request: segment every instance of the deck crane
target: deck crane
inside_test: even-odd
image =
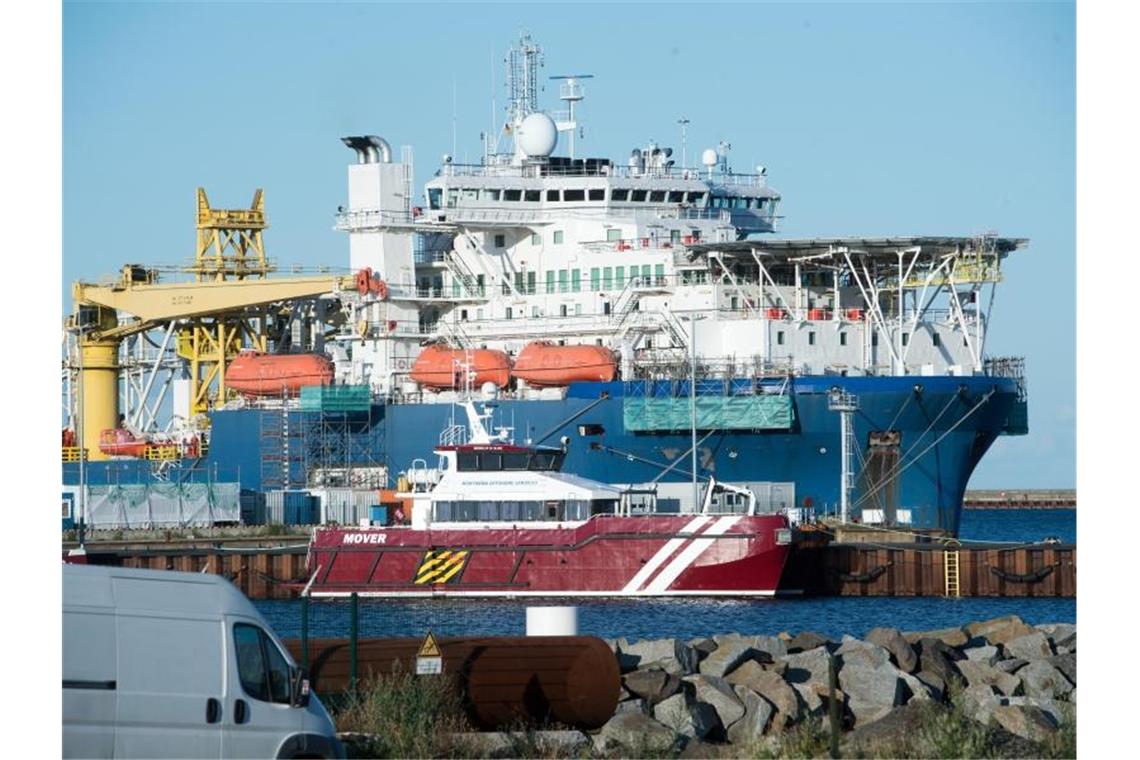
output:
[[[82,417],[82,445],[91,461],[108,458],[99,448],[100,431],[119,426],[119,351],[123,339],[167,326],[176,331],[177,355],[188,363],[190,382],[190,414],[206,412],[212,397],[220,403],[226,399],[225,370],[228,363],[244,346],[267,350],[270,341],[280,337],[276,317],[298,302],[353,288],[353,276],[332,274],[273,278],[266,276],[274,269],[265,257],[260,234],[266,227],[262,191],[257,191],[250,209],[228,210],[210,208],[204,189],[198,188],[198,243],[194,264],[185,269],[197,278],[189,282],[159,282],[156,270],[137,265],[124,266],[117,281],[110,284],[74,283],[72,290],[74,308],[65,328],[78,336],[78,391],[84,399]]]

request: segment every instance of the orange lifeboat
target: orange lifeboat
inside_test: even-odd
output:
[[[588,345],[558,346],[543,341],[529,343],[517,356],[513,373],[516,378],[524,380],[531,386],[561,386],[580,381],[612,381],[616,375],[616,362],[613,352],[607,347]]]
[[[331,384],[334,376],[333,363],[325,356],[318,354],[286,354],[276,355],[253,351],[242,351],[228,366],[225,373],[225,385],[247,396],[264,396],[297,395],[301,387]]]
[[[149,444],[148,439],[137,437],[128,430],[119,428],[101,430],[99,438],[99,448],[101,452],[109,456],[120,456],[143,457]]]
[[[464,373],[469,369],[474,372],[472,386],[477,387],[489,382],[500,388],[508,385],[511,369],[510,357],[503,351],[488,349],[452,349],[445,346],[432,345],[424,348],[417,358],[410,372],[411,379],[419,384],[435,389],[458,388],[465,386]]]

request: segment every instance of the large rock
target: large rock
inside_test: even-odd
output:
[[[615,715],[625,713],[640,713],[646,715],[652,715],[652,708],[647,700],[640,698],[629,699],[618,703],[615,709]]]
[[[738,637],[721,639],[716,649],[700,662],[699,668],[700,674],[723,677],[746,660],[752,658],[756,651],[748,640]]]
[[[452,741],[472,756],[491,758],[509,758],[518,757],[527,751],[528,746],[533,746],[541,753],[557,757],[575,757],[591,740],[586,734],[575,730],[550,730],[521,733],[497,732],[469,732],[452,734]]]
[[[826,685],[814,682],[791,684],[799,699],[799,707],[801,718],[826,718],[830,702],[830,690]],[[842,715],[844,706],[847,702],[847,698],[842,689],[837,689],[836,694],[836,701],[840,706]]]
[[[940,639],[928,637],[919,640],[916,645],[918,653],[920,670],[935,674],[945,683],[948,684],[961,677],[956,666],[956,662],[965,658],[960,652]]]
[[[1007,673],[1015,673],[1023,667],[1028,664],[1028,660],[1017,658],[1010,658],[1006,659],[1000,660],[993,666],[997,669]]]
[[[717,648],[717,643],[713,638],[705,637],[697,637],[687,642],[687,645],[696,650],[698,657],[702,659]]]
[[[831,640],[816,633],[808,631],[799,633],[789,641],[787,643],[787,652],[791,654],[802,652],[814,649],[818,647],[832,644]]]
[[[876,664],[861,661],[846,662],[839,673],[839,685],[847,696],[847,706],[854,717],[856,726],[862,725],[882,717],[898,706],[904,704],[904,686],[898,669],[888,662]]]
[[[915,674],[915,678],[921,682],[928,690],[933,700],[940,703],[943,701],[946,690],[946,683],[941,677],[934,673],[921,670]]]
[[[965,648],[961,651],[965,656],[967,660],[974,662],[980,662],[988,666],[992,666],[1002,659],[998,646],[992,645],[986,645],[982,646]]]
[[[656,721],[678,734],[690,738],[703,739],[713,732],[722,728],[715,710],[709,704],[692,701],[683,691],[667,699],[655,706],[653,714]]]
[[[813,649],[787,655],[781,660],[789,666],[784,676],[787,682],[792,684],[813,682],[827,685],[829,668],[830,655],[826,646],[820,646]]]
[[[1004,643],[1004,648],[1007,658],[1017,658],[1031,661],[1052,657],[1054,653],[1045,634],[1039,631],[1033,631],[1025,635],[1014,638]]]
[[[677,676],[656,668],[635,671],[622,677],[623,686],[630,692],[647,700],[651,706],[656,704],[678,692],[681,687],[681,680]]]
[[[985,621],[975,622],[967,625],[963,628],[972,639],[979,639],[991,645],[1001,644],[1011,639],[1033,632],[1033,628],[1024,623],[1021,618],[1015,615],[1009,615]]]
[[[693,684],[695,700],[699,703],[710,705],[715,711],[721,725],[726,728],[742,718],[745,713],[745,706],[733,690],[733,685],[723,678],[714,676],[694,675],[683,678],[685,682]]]
[[[844,667],[850,664],[862,664],[875,667],[890,663],[890,653],[882,646],[851,637],[844,637],[843,641],[834,653],[840,667]]]
[[[1077,649],[1077,636],[1075,632],[1073,634],[1056,642],[1056,646],[1059,653],[1062,648],[1068,653],[1075,653]]]
[[[955,664],[968,685],[983,685],[994,686],[1003,696],[1014,696],[1021,684],[1021,679],[1017,676],[1005,672],[979,661],[963,660]]]
[[[904,703],[909,704],[912,702],[926,702],[940,700],[941,696],[941,691],[935,689],[921,680],[915,675],[900,670],[899,675],[904,684],[905,689],[908,694],[904,694]]]
[[[1073,686],[1057,668],[1045,660],[1036,660],[1031,662],[1010,678],[1019,678],[1023,687],[1025,696],[1041,699],[1051,699],[1059,697],[1063,697],[1073,690]]]
[[[676,742],[676,733],[671,729],[640,713],[626,713],[616,715],[605,724],[595,738],[595,747],[602,752],[618,750],[632,751],[630,756],[643,756],[650,753],[663,753],[672,749]]]
[[[1057,727],[1047,712],[1037,707],[1026,705],[1000,705],[993,709],[991,714],[992,720],[1004,729],[1020,737],[1036,742],[1045,741]]]
[[[949,709],[940,705],[932,707],[915,704],[909,704],[892,710],[878,720],[857,727],[846,737],[848,750],[844,755],[850,757],[882,757],[891,755],[885,754],[896,750],[900,737],[916,735],[929,726],[931,714],[944,714]]]
[[[1041,624],[1034,627],[1045,634],[1055,649],[1071,637],[1075,636],[1076,630],[1075,624],[1065,623],[1054,623],[1050,624]]]
[[[913,632],[904,634],[906,641],[912,644],[918,644],[924,639],[932,639],[937,640],[949,647],[960,647],[964,646],[969,642],[971,637],[961,628],[948,628],[923,632]]]
[[[730,742],[736,745],[745,745],[764,735],[772,719],[777,711],[771,703],[745,686],[736,685],[733,690],[745,709],[744,716],[727,727],[727,737]]]
[[[731,684],[744,687],[756,693],[772,704],[778,712],[776,720],[780,724],[780,728],[789,723],[794,723],[800,719],[800,701],[795,690],[776,673],[762,668],[754,662],[749,661],[729,675],[726,680]]]
[[[917,669],[918,659],[912,646],[898,630],[893,628],[877,627],[868,632],[865,638],[867,642],[878,645],[889,652],[898,668],[908,673],[913,673]]]
[[[1024,696],[1007,698],[1001,702],[1006,705],[1023,706],[1030,706],[1038,708],[1046,712],[1055,724],[1060,725],[1064,720],[1075,720],[1075,708],[1071,703],[1048,699],[1041,699]]]
[[[655,666],[669,673],[679,676],[694,672],[697,666],[698,658],[695,651],[686,644],[675,639],[670,638],[655,640],[644,640],[629,644],[622,648],[622,653],[637,658],[637,669],[644,669],[651,666]]]
[[[977,684],[967,687],[957,694],[955,702],[967,716],[984,724],[988,722],[993,710],[1001,705],[1001,700],[996,694],[992,686],[981,684]]]
[[[1075,685],[1077,681],[1076,658],[1076,654],[1059,654],[1049,658],[1048,662],[1059,670],[1066,678],[1070,682]]]

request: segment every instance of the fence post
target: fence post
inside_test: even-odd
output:
[[[355,697],[357,690],[358,660],[358,608],[359,598],[357,592],[352,592],[350,598],[350,671],[349,686],[351,694]]]
[[[829,754],[831,758],[840,758],[839,747],[840,725],[839,705],[837,699],[838,679],[835,658],[833,654],[829,654],[828,669],[829,715],[829,726],[830,730],[829,743]]]
[[[309,664],[309,599],[307,594],[301,595],[301,668],[307,671]]]

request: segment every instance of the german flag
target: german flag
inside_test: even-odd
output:
[[[444,584],[456,579],[464,567],[470,552],[466,550],[435,550],[426,552],[422,561],[416,572],[415,584]]]

